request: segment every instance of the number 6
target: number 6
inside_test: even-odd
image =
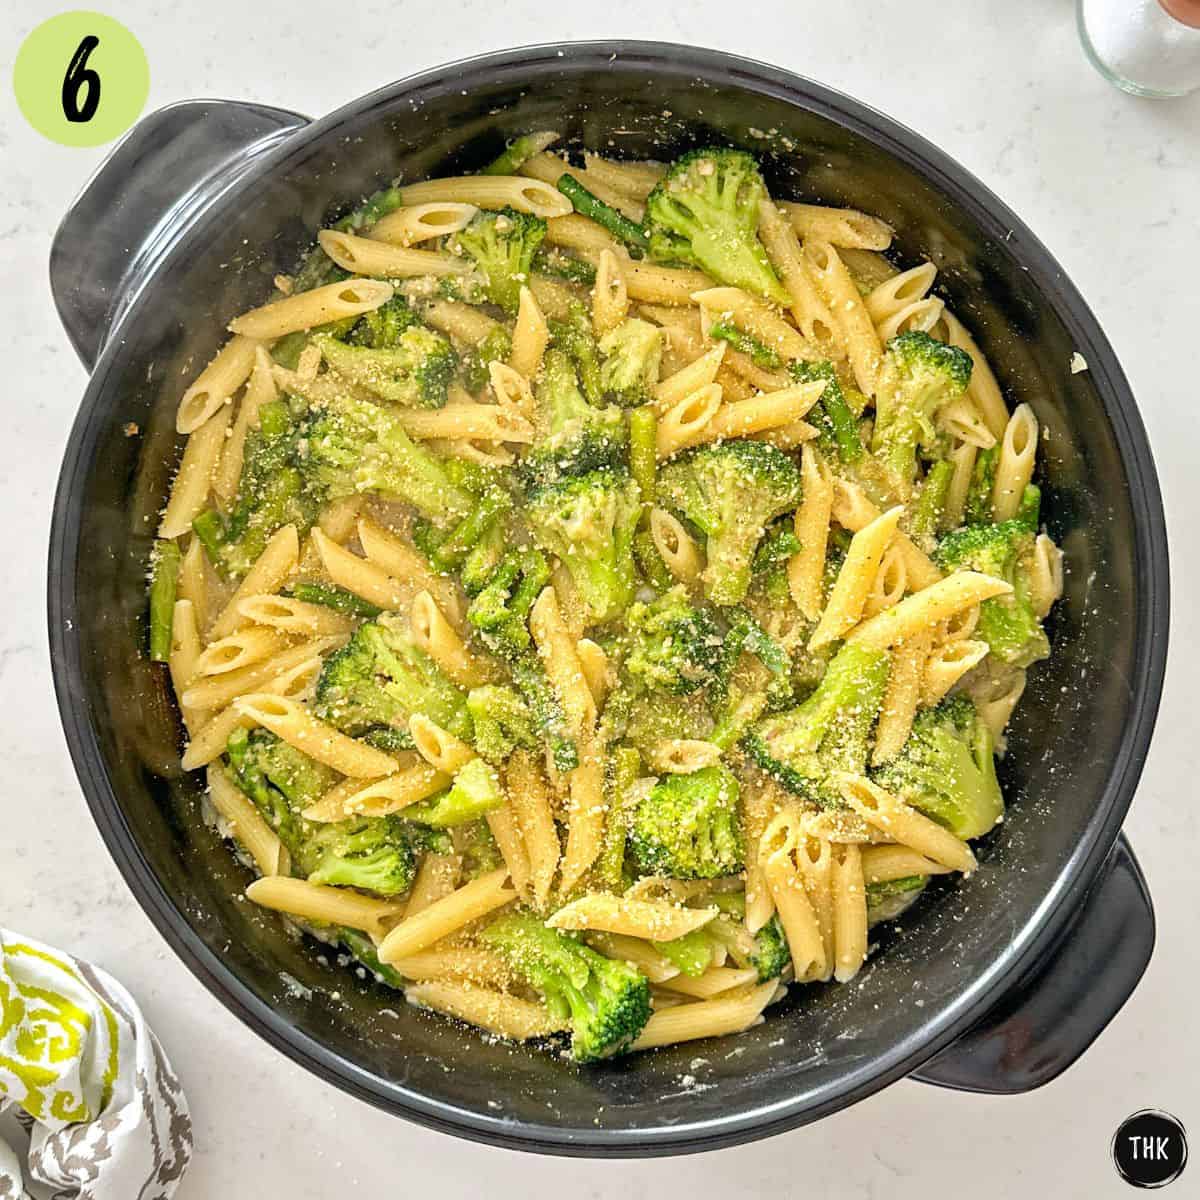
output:
[[[62,107],[67,120],[73,123],[87,123],[95,114],[100,100],[101,80],[97,72],[86,65],[89,56],[99,43],[99,38],[88,34],[81,40],[72,58],[63,81],[61,92]],[[87,90],[82,105],[78,104],[80,91],[86,85]]]

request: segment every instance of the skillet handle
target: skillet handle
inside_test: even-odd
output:
[[[1151,899],[1139,866],[1125,837],[1120,835],[1074,920],[1044,962],[1038,964],[981,1022],[911,1075],[916,1080],[964,1091],[995,1094],[1015,1094],[1030,1091],[1056,1078],[1082,1055],[1129,998],[1147,966],[1155,943],[1155,920]]]
[[[307,117],[281,109],[232,101],[198,100],[174,103],[149,115],[134,127],[104,161],[67,212],[54,237],[49,260],[52,295],[68,337],[86,368],[91,369],[117,320],[169,246],[192,219],[260,155],[309,122]]]

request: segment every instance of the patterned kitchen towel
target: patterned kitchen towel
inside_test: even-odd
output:
[[[0,1113],[16,1105],[30,1131],[27,1161],[28,1182],[47,1186],[56,1200],[170,1200],[192,1156],[192,1128],[187,1103],[176,1075],[130,994],[105,971],[25,937],[0,928]],[[0,1200],[26,1196],[13,1149],[0,1140]]]

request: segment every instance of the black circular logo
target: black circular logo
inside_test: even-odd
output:
[[[1187,1144],[1185,1128],[1177,1118],[1160,1110],[1146,1109],[1135,1113],[1122,1122],[1113,1138],[1111,1152],[1117,1171],[1126,1182],[1138,1188],[1159,1188],[1171,1183],[1181,1175],[1187,1162]]]

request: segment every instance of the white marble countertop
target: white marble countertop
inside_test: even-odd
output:
[[[440,1197],[646,1197],[666,1191],[704,1198],[740,1194],[915,1198],[943,1193],[951,1180],[982,1200],[1052,1183],[1063,1198],[1124,1195],[1107,1150],[1118,1121],[1145,1105],[1166,1108],[1200,1131],[1200,1088],[1194,1068],[1200,1025],[1200,940],[1196,936],[1195,710],[1190,675],[1200,670],[1200,645],[1185,606],[1200,592],[1197,546],[1189,521],[1200,504],[1195,389],[1200,370],[1197,312],[1200,96],[1177,102],[1137,101],[1115,92],[1086,64],[1076,41],[1071,0],[911,0],[900,6],[765,0],[731,23],[728,4],[649,5],[622,0],[596,5],[461,0],[439,20],[423,20],[411,6],[362,0],[352,8],[355,55],[339,59],[327,7],[302,0],[209,0],[197,5],[127,0],[106,7],[134,30],[149,53],[152,107],[197,95],[242,97],[318,115],[406,73],[469,54],[526,42],[623,35],[712,45],[789,67],[856,96],[932,139],[999,193],[1049,245],[1100,317],[1132,381],[1151,435],[1172,521],[1177,608],[1166,694],[1152,752],[1127,829],[1153,889],[1159,922],[1158,951],[1137,993],[1087,1055],[1056,1084],[1023,1097],[980,1098],[904,1082],[822,1123],[757,1145],[670,1162],[591,1163],[531,1158],[455,1141],[377,1112],[304,1073],[240,1025],[180,964],[134,902],[96,835],[69,763],[51,689],[44,616],[46,541],[58,461],[85,379],[56,319],[47,284],[47,254],[56,221],[105,152],[63,148],[44,141],[19,116],[6,78],[0,101],[0,328],[7,330],[6,451],[0,494],[10,550],[0,580],[0,790],[4,812],[0,856],[0,923],[99,961],[131,988],[173,1058],[190,1097],[198,1147],[181,1197],[316,1197],[420,1189]],[[70,5],[26,0],[0,29],[0,66],[8,77],[17,46],[31,26]]]

